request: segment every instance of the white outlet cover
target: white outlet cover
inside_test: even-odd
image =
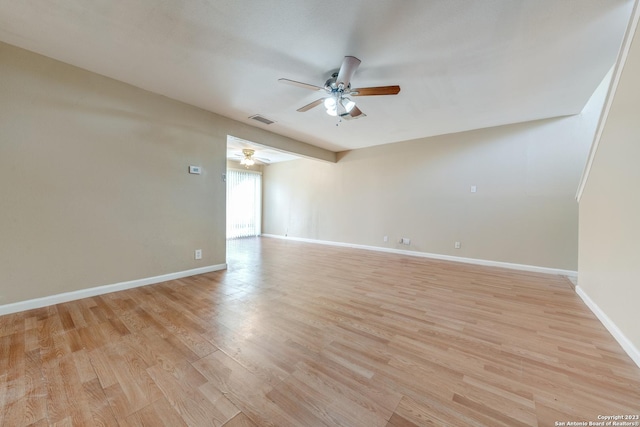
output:
[[[195,250],[195,259],[198,260],[202,259],[202,250],[198,249],[199,250]]]

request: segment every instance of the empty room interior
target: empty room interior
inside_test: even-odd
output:
[[[26,0],[0,3],[0,426],[573,426],[640,426],[640,41],[638,0],[444,1],[163,1]]]

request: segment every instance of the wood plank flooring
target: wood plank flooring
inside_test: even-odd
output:
[[[598,415],[640,414],[640,371],[574,292],[567,278],[266,238],[233,240],[229,242],[228,270],[95,297],[0,317],[0,425],[5,426],[361,426],[365,427],[462,426],[554,426],[567,421],[598,421]]]

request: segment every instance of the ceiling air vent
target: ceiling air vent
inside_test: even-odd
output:
[[[258,114],[254,115],[249,117],[249,118],[260,122],[267,125],[274,123],[275,122],[263,116]]]

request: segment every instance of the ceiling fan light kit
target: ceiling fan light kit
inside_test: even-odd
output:
[[[255,150],[249,149],[243,149],[242,151],[244,155],[244,158],[239,162],[246,167],[253,166],[255,163],[255,159],[254,161],[253,156],[255,152]]]
[[[396,85],[392,86],[370,87],[351,89],[351,79],[361,62],[358,58],[351,56],[346,56],[338,72],[332,74],[322,87],[283,78],[279,79],[280,82],[312,90],[326,93],[326,96],[310,103],[298,109],[297,112],[305,112],[323,103],[328,115],[348,119],[360,118],[367,116],[360,109],[356,107],[356,103],[347,96],[364,96],[395,95],[400,92],[400,87]]]
[[[331,116],[343,116],[348,115],[352,111],[355,106],[355,102],[348,98],[344,97],[339,98],[337,97],[329,97],[324,100],[324,105],[326,109],[327,114]]]

